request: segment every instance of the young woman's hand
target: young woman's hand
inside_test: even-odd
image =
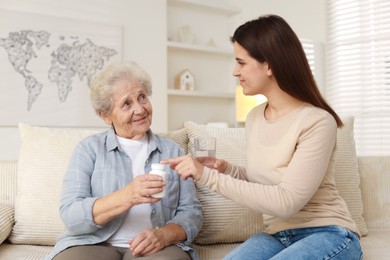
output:
[[[214,163],[212,168],[217,170],[221,173],[225,173],[227,169],[228,165],[228,162],[224,160],[220,159],[216,159]]]
[[[175,157],[177,158],[172,158],[164,160],[161,161],[162,164],[170,164],[170,168],[176,170],[177,172],[183,180],[187,180],[189,178],[193,178],[194,181],[197,181],[201,179],[203,173],[204,165],[203,165],[197,160],[188,155],[184,155],[186,156]]]

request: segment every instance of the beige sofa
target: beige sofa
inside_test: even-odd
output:
[[[66,168],[67,162],[75,144],[95,131],[89,130],[59,129],[31,126],[20,123],[21,144],[19,161],[0,161],[0,260],[39,259],[48,253],[63,230],[63,225],[59,217],[58,210],[62,178]],[[353,135],[353,118],[345,118],[345,128],[338,130],[338,143],[336,155],[336,184],[347,203],[352,215],[364,236],[361,240],[365,259],[390,259],[390,157],[356,157]],[[204,225],[194,244],[203,259],[221,259],[228,252],[252,234],[263,229],[263,219],[261,214],[244,208],[202,187],[197,187],[204,217]],[[183,129],[165,135],[180,144],[186,152],[192,153],[192,141],[194,137],[204,135],[217,137],[217,157],[226,159],[240,165],[245,165],[245,137],[243,128],[220,128],[202,125],[191,122],[186,122]]]

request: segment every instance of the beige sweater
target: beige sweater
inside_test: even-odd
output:
[[[271,234],[288,229],[334,225],[345,227],[360,235],[359,231],[349,212],[345,202],[340,196],[335,186],[334,174],[334,156],[337,128],[334,118],[328,112],[305,103],[288,114],[277,120],[271,121],[265,119],[264,114],[265,104],[260,105],[252,110],[248,115],[246,123],[247,153],[247,169],[230,164],[225,174],[221,174],[216,171],[205,167],[200,183],[228,198],[244,206],[265,214],[266,231]]]

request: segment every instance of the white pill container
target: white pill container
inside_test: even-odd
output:
[[[151,169],[150,174],[153,174],[161,176],[164,182],[166,182],[166,172],[164,171],[165,165],[158,163],[154,163],[151,165]],[[152,197],[157,198],[163,198],[166,194],[166,188],[164,185],[164,188],[162,192],[155,194],[151,195]]]

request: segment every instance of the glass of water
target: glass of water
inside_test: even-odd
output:
[[[216,138],[210,137],[197,137],[199,138],[194,138],[194,155],[197,160],[205,166],[211,168],[213,168],[214,162],[215,164],[216,154]]]

